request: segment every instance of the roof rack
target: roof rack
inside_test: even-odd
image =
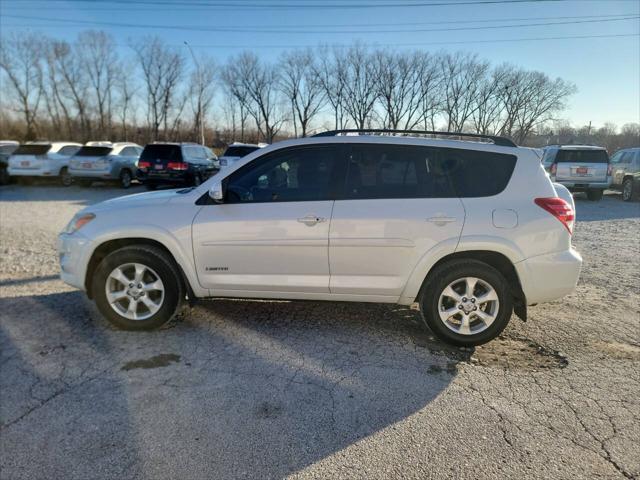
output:
[[[505,137],[490,135],[454,132],[447,132],[420,130],[381,129],[340,129],[338,130],[332,130],[312,135],[312,137],[321,137],[336,136],[342,134],[354,133],[361,134],[387,134],[391,133],[398,134],[402,134],[442,136],[447,136],[471,138],[480,138],[492,140],[494,144],[498,146],[517,147],[517,145],[511,140]]]

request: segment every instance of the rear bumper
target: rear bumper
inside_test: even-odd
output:
[[[72,177],[80,179],[100,179],[107,180],[111,179],[113,180],[117,179],[117,176],[114,176],[113,172],[109,170],[98,170],[94,171],[82,169],[69,169],[69,172]]]
[[[572,190],[602,189],[608,189],[612,183],[610,177],[607,181],[593,182],[588,181],[586,178],[585,181],[565,180],[561,180],[555,179],[554,182],[559,183]]]
[[[49,168],[29,169],[25,169],[13,167],[9,166],[7,170],[10,176],[22,176],[39,177],[58,176],[58,171],[54,171],[53,169]]]
[[[157,174],[139,171],[136,174],[137,179],[143,182],[155,183],[162,184],[162,183],[169,184],[189,184],[193,182],[193,174],[190,172],[168,173]]]
[[[62,233],[58,237],[57,242],[57,246],[60,268],[60,277],[62,281],[78,289],[85,290],[85,279],[87,266],[92,252],[93,252],[92,243],[89,239],[76,232],[70,235]]]
[[[514,264],[521,283],[522,288],[525,295],[527,304],[543,303],[559,299],[574,291],[578,281],[582,264],[582,258],[577,251],[572,248],[566,251],[532,257]]]

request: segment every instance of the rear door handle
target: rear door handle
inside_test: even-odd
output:
[[[326,221],[326,218],[320,217],[318,217],[314,215],[307,215],[307,216],[300,218],[297,219],[298,222],[303,223],[308,226],[313,226],[317,224],[317,223],[321,223]]]
[[[427,221],[434,224],[438,226],[443,226],[449,223],[452,223],[456,221],[456,217],[436,216],[435,217],[431,217],[427,219]]]

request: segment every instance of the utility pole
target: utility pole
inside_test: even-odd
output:
[[[195,56],[191,47],[187,41],[184,41],[184,43],[187,47],[195,64],[197,69],[198,87],[198,102],[197,106],[198,116],[198,125],[199,123],[201,145],[205,146],[204,121],[202,107],[203,80],[200,65]]]

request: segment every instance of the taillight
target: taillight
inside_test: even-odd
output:
[[[557,164],[555,163],[553,163],[550,168],[550,174],[555,176],[557,171]]]
[[[609,164],[607,170],[607,176],[612,176],[612,166],[613,165]]]
[[[138,168],[141,169],[147,169],[151,167],[151,163],[148,161],[139,161],[138,164]]]
[[[171,170],[187,170],[188,168],[188,164],[183,162],[170,162],[167,164],[167,168]]]
[[[553,215],[555,217],[566,227],[570,234],[572,234],[575,218],[575,213],[572,206],[568,202],[561,198],[557,197],[547,197],[545,198],[537,198],[534,200],[536,204]]]

